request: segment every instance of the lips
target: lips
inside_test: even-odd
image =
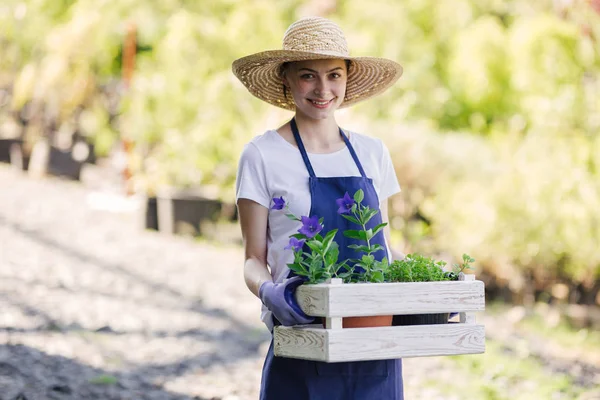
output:
[[[323,100],[315,100],[309,99],[309,100],[314,107],[319,108],[326,108],[332,103],[334,99],[333,98],[327,101]]]

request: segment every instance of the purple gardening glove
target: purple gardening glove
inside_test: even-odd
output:
[[[307,315],[301,310],[294,297],[295,290],[304,282],[303,278],[297,276],[280,283],[264,282],[259,289],[259,296],[262,302],[273,314],[276,319],[284,326],[291,326],[301,324],[308,324],[314,321],[314,318]]]

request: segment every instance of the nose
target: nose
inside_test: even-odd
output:
[[[318,77],[320,78],[317,80],[314,92],[317,96],[324,97],[324,95],[328,94],[329,90],[330,90],[329,85],[326,79],[322,77]]]

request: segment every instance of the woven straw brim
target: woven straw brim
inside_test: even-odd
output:
[[[399,64],[387,59],[371,57],[351,57],[331,54],[283,50],[272,50],[255,54],[236,60],[231,67],[236,76],[254,96],[275,106],[288,110],[295,111],[295,105],[290,93],[285,97],[283,91],[283,85],[279,70],[281,64],[285,62],[326,59],[335,59],[352,60],[352,65],[348,75],[345,99],[339,108],[347,107],[382,93],[398,80],[402,74],[403,70]]]

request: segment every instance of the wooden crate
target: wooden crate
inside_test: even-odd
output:
[[[461,273],[459,281],[411,283],[372,283],[344,284],[337,278],[326,284],[304,285],[298,288],[296,295],[300,307],[309,315],[326,318],[326,328],[315,324],[290,327],[278,326],[274,328],[274,354],[278,356],[330,362],[353,361],[483,353],[485,349],[485,326],[476,324],[474,313],[485,309],[484,287],[483,282],[475,280],[474,275],[465,275]],[[380,327],[366,328],[342,328],[342,317],[358,316],[446,313],[460,311],[460,322],[447,324]]]

